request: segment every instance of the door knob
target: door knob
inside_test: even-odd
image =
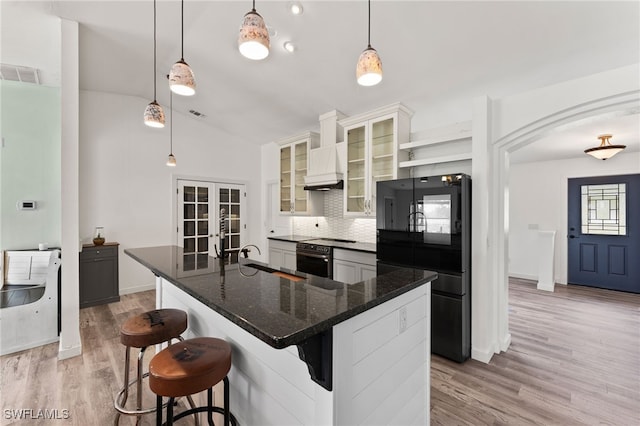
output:
[[[570,239],[579,238],[573,235],[569,235],[569,236]]]

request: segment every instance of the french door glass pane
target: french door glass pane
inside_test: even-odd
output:
[[[195,204],[184,204],[183,211],[184,209],[184,219],[195,219]]]
[[[184,235],[185,237],[190,236],[194,236],[195,234],[195,222],[193,221],[185,221],[184,224]]]
[[[198,204],[198,219],[207,219],[208,217],[208,213],[209,205],[207,204]]]
[[[203,203],[204,203],[208,202],[208,198],[209,194],[208,189],[207,187],[198,187],[198,202]]]
[[[198,222],[198,235],[207,235],[209,232],[208,221],[206,220],[201,220],[199,221]]]
[[[188,202],[194,202],[196,201],[195,196],[195,187],[193,186],[185,186],[184,189],[184,194],[183,201]]]

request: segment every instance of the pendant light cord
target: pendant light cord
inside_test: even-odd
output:
[[[182,0],[181,3],[181,60],[184,61],[184,0]]]
[[[371,0],[368,0],[368,48],[371,48],[370,40],[370,36],[371,18]]]
[[[172,122],[173,114],[172,100],[173,98],[173,93],[170,89],[170,153],[172,156],[172,145],[173,125],[173,120]]]
[[[153,72],[154,92],[154,101],[155,103],[157,98],[156,93],[156,61],[156,0],[154,0],[153,7],[154,5],[154,33],[153,37],[154,45],[154,67]]]
[[[256,11],[255,6],[255,0],[253,0],[253,2],[252,11],[254,12]]]

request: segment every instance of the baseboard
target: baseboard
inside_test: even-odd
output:
[[[66,348],[59,348],[58,356],[58,360],[62,360],[70,358],[81,355],[82,353],[82,347],[83,346],[79,345],[77,346]]]
[[[490,361],[494,353],[494,351],[481,351],[475,348],[472,348],[471,354],[471,358],[478,361],[488,364]]]
[[[511,341],[511,334],[509,333],[507,333],[502,340],[501,344],[500,345],[500,350],[503,352],[507,351],[508,347],[509,348]]]
[[[56,337],[42,340],[35,342],[30,342],[25,344],[13,346],[8,348],[3,345],[0,351],[0,355],[2,356],[30,349],[52,343],[59,341],[59,337],[57,335]]]
[[[148,284],[141,286],[124,288],[124,289],[121,288],[119,292],[120,295],[124,295],[136,293],[151,290],[155,290],[156,288],[155,281],[154,283]]]
[[[536,275],[525,274],[513,273],[509,272],[508,275],[510,277],[521,279],[536,281],[538,281],[538,276]]]

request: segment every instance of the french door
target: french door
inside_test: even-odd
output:
[[[213,258],[218,257],[221,253],[223,244],[225,249],[225,263],[237,263],[238,252],[244,242],[245,224],[245,211],[246,193],[244,185],[238,184],[221,183],[185,180],[179,179],[177,187],[177,215],[178,219],[177,234],[177,245],[183,247],[183,257],[178,262],[178,269],[183,276],[208,272],[213,270],[214,266]]]
[[[640,174],[630,175],[609,176],[568,179],[568,283],[639,293],[640,292],[640,198]]]

